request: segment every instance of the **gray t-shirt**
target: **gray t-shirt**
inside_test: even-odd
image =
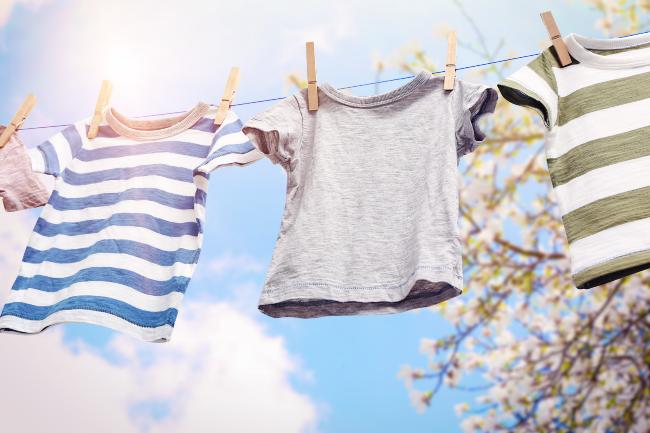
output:
[[[284,213],[275,249],[260,300],[260,311],[274,317],[309,317],[397,312],[432,305],[459,295],[462,291],[462,249],[457,226],[459,189],[457,171],[458,157],[472,151],[484,137],[476,122],[481,115],[493,112],[498,98],[496,90],[457,79],[454,91],[443,91],[443,78],[422,72],[400,88],[380,95],[361,97],[342,92],[327,84],[319,86],[319,110],[308,112],[306,91],[302,91],[273,106],[247,122],[243,130],[260,150],[287,171],[287,193]]]

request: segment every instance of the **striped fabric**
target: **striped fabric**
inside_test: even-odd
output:
[[[241,131],[242,124],[234,113],[230,112],[224,124],[217,128],[212,124],[216,110],[200,102],[193,110],[176,118],[147,121],[130,120],[111,109],[107,111],[97,139],[87,140],[88,121],[82,121],[65,129],[30,152],[33,170],[57,176],[54,191],[35,227],[20,270],[0,317],[0,330],[36,334],[51,325],[66,322],[82,322],[105,326],[150,341],[166,341],[170,338],[181,300],[194,270],[200,253],[209,173],[219,166],[250,163],[262,157]]]
[[[498,85],[504,97],[513,103],[532,108],[541,114],[548,129],[546,147],[548,167],[568,238],[573,278],[577,288],[591,288],[650,267],[650,38],[649,34],[617,39],[590,39],[573,34],[565,38],[574,63],[561,69],[551,48]]]

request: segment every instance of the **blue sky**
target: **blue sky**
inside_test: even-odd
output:
[[[39,104],[25,126],[66,123],[91,115],[102,78],[114,81],[112,104],[122,112],[135,115],[183,110],[199,101],[218,102],[230,67],[237,64],[243,71],[237,100],[242,102],[285,95],[293,91],[283,80],[290,72],[304,73],[304,42],[310,38],[316,41],[318,78],[339,87],[374,80],[373,58],[394,58],[403,47],[417,43],[442,65],[446,44],[433,30],[442,26],[456,29],[461,40],[474,41],[474,32],[451,1],[350,1],[340,5],[329,2],[113,1],[4,1],[0,9],[0,62],[0,117],[6,123],[28,92],[36,94]],[[305,408],[315,407],[315,417],[295,426],[295,431],[309,429],[320,432],[460,432],[453,406],[462,400],[463,393],[444,391],[426,413],[418,414],[410,403],[408,393],[396,376],[402,364],[425,365],[427,359],[418,351],[421,337],[435,338],[450,330],[434,309],[389,316],[321,318],[309,320],[269,318],[256,311],[257,298],[274,245],[284,204],[285,176],[280,167],[264,161],[245,168],[224,168],[211,177],[205,245],[196,275],[185,297],[190,305],[219,305],[251,329],[251,335],[270,346],[267,353],[291,357],[293,366],[278,368],[282,395],[304,397]],[[552,8],[562,31],[598,36],[593,24],[597,15],[582,2],[479,0],[464,2],[491,46],[504,39],[507,47],[502,56],[539,52],[546,37],[538,12]],[[70,363],[82,362],[66,353],[82,353],[111,373],[101,360],[120,367],[119,376],[135,366],[124,357],[165,359],[165,347],[149,349],[142,343],[124,340],[110,331],[83,325],[69,325],[20,342],[0,343],[2,355],[20,360],[30,350],[60,344],[55,353]],[[127,411],[126,422],[143,431],[174,416],[192,417],[189,408],[181,416],[170,408],[181,403],[173,396],[154,390],[137,402],[114,400],[125,405],[105,410]],[[0,295],[5,295],[23,247],[19,241],[2,245]],[[0,223],[30,227],[38,212],[30,212],[0,219]],[[32,147],[57,130],[23,131],[22,139]],[[245,120],[271,103],[236,107],[237,114]],[[461,49],[457,58],[460,66],[481,62],[475,54]],[[268,365],[261,360],[253,365],[247,380],[256,381]],[[256,358],[255,342],[237,339],[231,344],[240,344]],[[199,336],[212,343],[222,337],[207,330]],[[191,321],[205,313],[196,309],[195,316],[179,315],[179,321]],[[381,78],[404,75],[391,66]],[[215,381],[215,401],[224,397]],[[355,90],[358,94],[372,93],[372,86]],[[239,425],[224,425],[236,432]],[[26,365],[21,373],[33,374]],[[226,349],[220,357],[232,356]],[[190,422],[200,423],[200,414]],[[281,351],[273,344],[281,340]],[[35,392],[49,392],[47,386]]]

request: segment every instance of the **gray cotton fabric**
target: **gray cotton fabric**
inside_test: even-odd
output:
[[[362,97],[339,91],[327,83],[319,86],[319,110],[310,113],[307,108],[307,94],[304,90],[271,107],[246,123],[243,130],[257,147],[273,162],[281,165],[287,172],[286,203],[278,237],[260,300],[259,310],[272,317],[310,317],[398,312],[437,304],[462,293],[462,249],[457,226],[459,189],[457,170],[458,159],[475,148],[484,137],[476,122],[484,114],[493,112],[498,98],[496,90],[457,79],[453,92],[443,91],[443,79],[423,71],[403,86],[384,94]]]

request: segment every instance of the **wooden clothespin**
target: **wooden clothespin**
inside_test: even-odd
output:
[[[453,90],[455,82],[456,74],[456,57],[457,39],[456,32],[451,31],[448,35],[448,43],[446,60],[445,69],[445,74],[443,88],[445,90]]]
[[[99,125],[102,120],[103,112],[106,106],[108,105],[112,91],[112,85],[110,81],[104,80],[101,87],[100,93],[97,100],[94,113],[91,121],[87,135],[88,139],[93,139],[98,135]]]
[[[318,110],[318,92],[316,74],[314,42],[306,42],[307,77],[308,83],[307,91],[308,89],[308,111],[314,111]]]
[[[240,71],[238,67],[232,67],[228,78],[224,92],[214,119],[214,125],[220,125],[224,122],[232,104],[234,99],[234,96],[238,87],[240,78]]]
[[[11,137],[21,125],[31,112],[36,102],[36,98],[31,94],[29,94],[24,101],[17,112],[14,116],[11,121],[0,136],[0,148],[4,147]]]
[[[551,11],[547,11],[542,13],[541,12],[541,17],[550,37],[560,62],[561,66],[566,66],[572,63],[571,57],[554,18]]]

